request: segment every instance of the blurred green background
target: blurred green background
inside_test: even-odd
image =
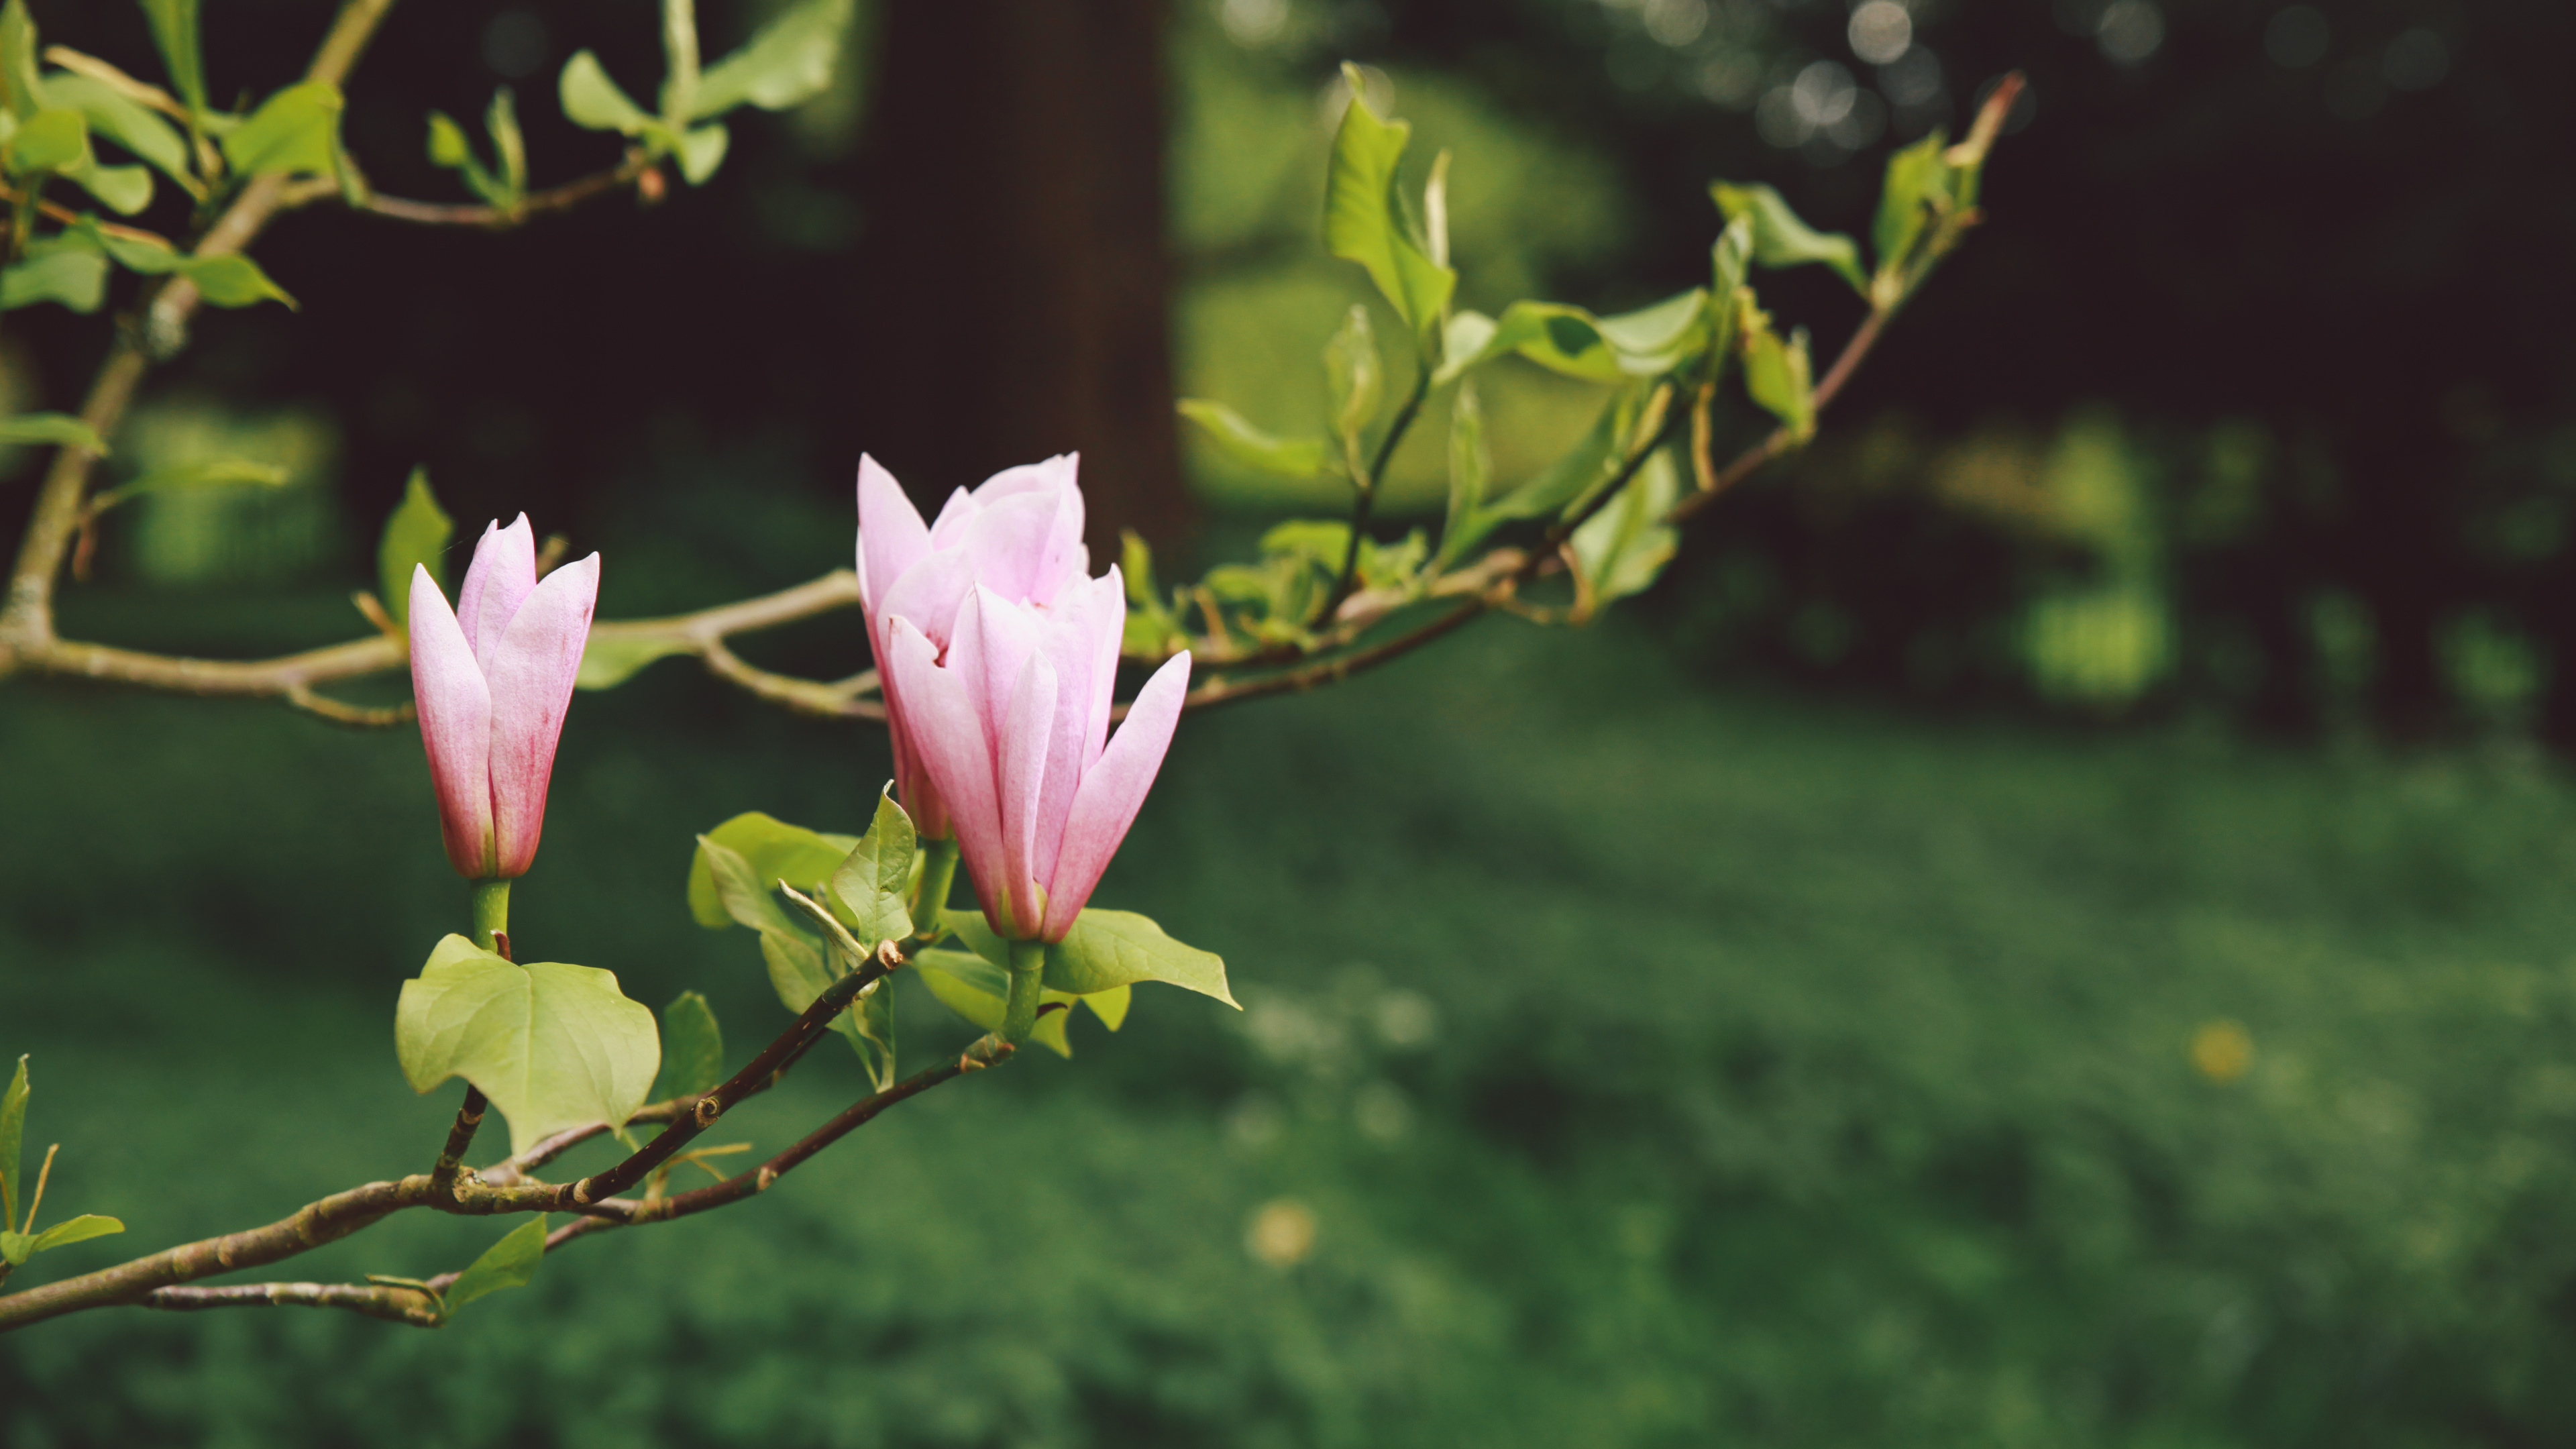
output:
[[[1106,1],[1063,13],[1146,21],[1147,165],[1159,389],[1224,399],[1272,428],[1321,422],[1321,343],[1365,284],[1314,244],[1334,60],[1353,55],[1428,151],[1448,145],[1466,304],[1543,294],[1612,310],[1701,280],[1713,176],[1774,181],[1820,224],[1860,229],[1884,154],[2022,65],[2039,100],[1993,165],[1989,224],[1905,317],[1816,450],[1711,509],[1659,589],[1581,634],[1501,620],[1336,690],[1192,718],[1102,894],[1227,957],[1244,1013],[1147,987],[1126,1030],[931,1093],[740,1209],[581,1245],[435,1334],[305,1310],[91,1314],[0,1339],[0,1444],[980,1444],[2545,1445],[2576,1435],[2570,826],[2570,461],[2564,192],[2531,184],[2565,109],[2569,19],[2541,5],[1918,4],[1898,53],[1846,3]],[[604,616],[702,607],[847,563],[851,456],[875,448],[927,498],[1029,451],[1014,405],[1083,446],[1105,515],[1153,531],[1181,578],[1284,513],[1340,507],[1233,474],[1111,406],[982,386],[991,353],[1116,372],[1067,319],[992,315],[973,276],[918,277],[876,248],[962,246],[957,217],[900,204],[948,186],[964,211],[1013,129],[967,127],[922,179],[922,128],[969,114],[1035,5],[990,0],[950,55],[901,7],[864,7],[845,85],[808,111],[746,124],[710,189],[487,239],[298,216],[262,255],[305,310],[223,316],[146,396],[118,469],[236,451],[290,465],[287,489],[146,500],[62,605],[71,636],[239,655],[345,638],[375,529],[422,460],[466,529],[521,507],[605,556]],[[281,711],[11,681],[0,715],[0,1051],[35,1053],[31,1141],[65,1143],[47,1205],[131,1226],[20,1271],[19,1283],[281,1215],[325,1190],[422,1166],[453,1104],[409,1095],[389,1050],[393,993],[462,912],[411,733],[342,733]],[[576,703],[517,934],[541,954],[613,968],[639,1000],[708,992],[738,1060],[783,1022],[748,936],[699,931],[679,898],[692,835],[741,809],[849,829],[889,770],[882,736],[783,718],[670,663]],[[649,78],[654,34],[633,5],[403,7],[354,86],[348,133],[382,186],[439,197],[418,117],[519,85],[542,183],[601,163],[543,99],[573,48]],[[1486,395],[1502,477],[1525,474],[1586,424],[1598,394],[1533,371],[1499,371]],[[458,1267],[497,1225],[400,1219],[289,1267],[293,1277]],[[12,312],[0,361],[27,406],[76,401],[100,320]],[[272,85],[326,5],[246,0],[208,17],[219,82]],[[773,1150],[865,1088],[834,1047],[718,1134]],[[831,677],[858,665],[852,619],[744,641],[756,661]],[[1858,313],[1827,278],[1766,275],[1764,298],[1832,350]],[[146,65],[126,6],[34,5],[47,36]],[[1398,462],[1394,527],[1438,502],[1437,426]],[[907,984],[902,1029],[915,1065],[969,1034]],[[1121,245],[1097,217],[1030,235],[1086,266]],[[898,310],[909,288],[965,319],[936,333]],[[708,3],[712,51],[764,12]],[[890,371],[945,391],[899,417]]]

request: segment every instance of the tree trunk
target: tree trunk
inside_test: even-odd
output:
[[[1165,235],[1161,0],[888,0],[881,19],[863,162],[865,230],[858,284],[865,302],[854,383],[863,444],[929,505],[1003,467],[1079,449],[1094,565],[1116,556],[1120,528],[1133,528],[1160,546],[1179,542],[1192,514],[1180,468],[1169,353]]]

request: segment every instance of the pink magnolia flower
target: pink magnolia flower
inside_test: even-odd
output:
[[[1149,679],[1113,740],[1108,734],[1112,689],[1126,619],[1123,583],[1115,566],[1103,577],[1064,585],[1048,603],[1021,602],[978,582],[952,616],[946,654],[907,613],[889,612],[885,663],[890,709],[946,809],[989,925],[1005,939],[1060,941],[1071,928],[1134,819],[1167,751],[1187,689],[1190,655],[1171,658]]]
[[[592,618],[599,578],[598,554],[559,568],[538,581],[532,530],[524,514],[506,529],[493,522],[479,541],[454,611],[426,568],[416,566],[409,602],[410,656],[419,722],[439,804],[445,847],[456,871],[470,880],[518,877],[529,869],[538,846],[552,764]]]
[[[890,653],[891,619],[901,614],[941,652],[949,646],[952,626],[971,588],[980,583],[1010,602],[1049,605],[1087,573],[1088,551],[1083,545],[1084,503],[1076,481],[1077,455],[1068,454],[998,473],[974,490],[956,489],[934,522],[926,524],[892,475],[864,454],[859,471],[857,565],[872,650],[878,660],[892,739],[897,789],[922,838],[946,838],[954,834],[948,810],[924,765],[897,699],[901,686],[884,664]]]

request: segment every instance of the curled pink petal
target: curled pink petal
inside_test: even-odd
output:
[[[895,616],[907,617],[939,650],[945,650],[950,642],[960,608],[976,582],[970,561],[957,550],[930,553],[890,584],[872,622],[881,637]]]
[[[1053,872],[1047,880],[1047,907],[1042,935],[1049,942],[1061,941],[1082,909],[1133,822],[1165,756],[1187,693],[1191,656],[1185,652],[1166,662],[1149,680],[1096,764],[1087,772],[1075,797]]]
[[[994,907],[1006,878],[995,772],[982,721],[953,670],[939,666],[936,647],[906,618],[897,615],[890,624],[885,670],[896,686],[906,730],[949,813],[963,858],[997,931],[1000,927]]]
[[[418,718],[439,809],[444,844],[453,868],[468,879],[489,878],[496,867],[488,765],[493,712],[489,690],[455,614],[425,567],[416,565],[409,598],[410,659]]]
[[[507,878],[524,874],[532,863],[542,828],[551,770],[595,607],[601,561],[596,553],[552,572],[529,593],[485,666],[492,713],[490,776],[498,875]]]
[[[1011,602],[979,584],[967,605],[959,610],[957,631],[951,643],[951,662],[992,739],[1000,740],[1002,725],[1022,667],[1039,647],[1042,628],[1035,610]]]
[[[1022,493],[983,508],[968,525],[960,548],[972,563],[978,583],[1014,600],[1030,600],[1045,575],[1057,545],[1054,526],[1062,507],[1061,496],[1050,493]]]
[[[990,723],[998,727],[1000,800],[1004,873],[998,895],[1007,903],[1008,924],[993,922],[997,932],[1014,940],[1036,936],[1044,915],[1037,845],[1049,763],[1050,724],[1056,712],[1059,681],[1040,650],[1028,653],[1012,688],[1006,714]]]
[[[536,583],[534,534],[524,512],[507,529],[491,522],[478,544],[458,599],[457,616],[478,662],[488,669],[494,647]]]
[[[872,616],[881,613],[883,598],[898,578],[931,552],[930,530],[896,479],[870,456],[861,456],[857,486],[858,518],[857,565],[866,606]]]

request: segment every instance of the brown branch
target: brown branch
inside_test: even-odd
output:
[[[388,1285],[329,1284],[306,1282],[276,1282],[204,1287],[172,1287],[157,1289],[137,1300],[135,1306],[164,1310],[187,1311],[246,1306],[293,1306],[339,1308],[419,1327],[438,1327],[445,1321],[435,1297],[412,1288]]]
[[[462,1168],[464,1154],[468,1151],[486,1112],[487,1100],[480,1089],[469,1084],[440,1155],[434,1162],[430,1175],[433,1189],[450,1192]]]
[[[550,213],[565,211],[636,182],[657,163],[651,154],[642,148],[633,148],[619,165],[551,188],[528,193],[508,209],[487,204],[453,204],[422,202],[370,192],[349,200],[352,211],[414,224],[505,230]]]

